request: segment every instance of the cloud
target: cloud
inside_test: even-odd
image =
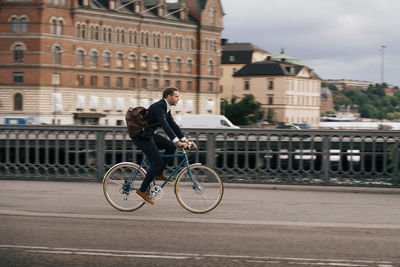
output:
[[[380,82],[380,52],[378,51],[383,44],[387,46],[385,50],[385,81],[400,86],[400,73],[397,66],[400,61],[400,18],[398,14],[400,9],[400,1],[394,0],[277,0],[222,0],[223,7],[225,12],[223,37],[233,42],[251,42],[274,54],[279,53],[282,46],[289,55],[301,58],[310,63],[317,73],[324,73],[323,78],[342,78]]]

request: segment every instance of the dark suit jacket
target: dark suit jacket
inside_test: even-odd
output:
[[[167,113],[167,104],[165,100],[161,99],[151,105],[148,109],[148,114],[144,117],[149,123],[151,125],[144,130],[144,135],[147,136],[154,134],[157,128],[161,126],[171,141],[177,137],[180,139],[184,137],[184,136],[178,125],[175,122],[170,112]]]

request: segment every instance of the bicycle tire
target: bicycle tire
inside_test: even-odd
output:
[[[118,164],[117,164],[110,168],[105,175],[103,181],[103,191],[106,199],[110,205],[118,210],[127,212],[136,210],[143,206],[145,203],[136,193],[136,191],[140,186],[143,180],[146,175],[146,171],[142,168],[141,168],[136,164],[128,162],[123,162]],[[131,178],[137,171],[137,175],[132,183],[129,188],[129,191],[123,189],[125,182]]]
[[[175,185],[175,194],[178,201],[183,208],[193,213],[206,213],[216,208],[222,200],[224,189],[223,183],[219,175],[212,169],[203,165],[191,165],[189,168],[193,178],[201,187],[197,189],[193,182],[190,178],[189,173],[187,168],[182,171],[177,178]]]

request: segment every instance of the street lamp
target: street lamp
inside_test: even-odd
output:
[[[384,82],[384,52],[386,51],[384,51],[387,46],[383,45],[382,45],[380,50],[379,50],[381,53],[381,84],[385,83]]]

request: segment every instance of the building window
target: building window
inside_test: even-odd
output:
[[[160,57],[156,56],[154,56],[152,64],[152,69],[155,71],[159,71],[160,67]]]
[[[59,85],[61,81],[61,77],[59,73],[53,73],[52,76],[52,84],[55,85]]]
[[[208,91],[213,91],[213,83],[212,82],[208,82]]]
[[[97,76],[90,76],[90,85],[93,87],[97,87]]]
[[[234,62],[235,60],[235,56],[229,56],[229,62]]]
[[[273,101],[274,103],[273,99],[273,95],[268,95],[268,105],[273,105],[274,104]]]
[[[193,61],[192,59],[188,59],[187,62],[187,73],[190,73],[191,75],[193,68]]]
[[[208,73],[209,75],[213,75],[214,73],[214,64],[213,60],[209,60],[207,64]]]
[[[153,82],[153,89],[158,89],[159,87],[159,80],[158,79],[154,79]]]
[[[176,72],[180,73],[182,69],[182,59],[178,58],[176,61]]]
[[[117,77],[117,86],[118,88],[122,88],[123,86],[123,78],[121,77]]]
[[[142,86],[141,87],[145,89],[147,89],[147,79],[142,79]]]
[[[104,52],[103,59],[103,66],[105,67],[109,67],[110,65],[111,60],[111,56],[110,52]]]
[[[77,82],[78,86],[84,86],[84,75],[77,75]]]
[[[164,71],[169,72],[171,69],[171,59],[169,57],[165,58],[165,60]]]
[[[26,18],[22,18],[20,19],[21,33],[26,33],[27,31],[27,20]]]
[[[14,17],[14,18],[11,19],[11,32],[16,33],[18,32],[18,19]]]
[[[129,56],[128,63],[130,69],[135,69],[135,66],[136,56],[132,54]]]
[[[141,60],[141,69],[143,70],[147,70],[148,68],[148,56],[146,55],[142,55]]]
[[[57,46],[55,47],[54,48],[53,59],[53,63],[56,64],[61,64],[61,55],[62,51],[61,47]]]
[[[23,109],[23,98],[22,94],[18,93],[17,92],[14,96],[14,111],[22,111]]]
[[[57,26],[57,34],[59,35],[63,35],[64,33],[64,22],[63,20],[59,20],[59,22]]]
[[[209,12],[210,14],[210,24],[214,24],[216,20],[216,12],[215,7],[211,7],[209,11],[211,12]]]
[[[57,31],[57,21],[56,19],[52,19],[50,23],[50,33],[54,35],[56,35]]]
[[[273,80],[269,80],[268,83],[268,88],[269,90],[273,90],[274,88],[274,84]]]
[[[110,86],[110,76],[104,76],[103,80],[104,86],[104,87],[109,88]]]
[[[187,91],[191,91],[192,89],[192,81],[188,81],[187,84],[187,89],[186,87]]]
[[[245,80],[244,83],[244,90],[249,90],[250,88],[250,81],[249,80]]]
[[[90,56],[90,64],[93,66],[97,66],[97,52],[95,51],[91,51]]]
[[[165,80],[164,85],[166,86],[164,87],[169,87],[171,83],[170,84],[170,80]]]
[[[179,81],[176,81],[176,87],[179,91],[181,88],[181,81],[177,80]]]
[[[134,89],[135,87],[135,78],[130,78],[129,81],[129,88]]]
[[[117,55],[116,62],[116,67],[121,68],[123,67],[123,55],[122,53],[118,53]]]
[[[13,82],[16,84],[22,84],[24,81],[24,73],[22,72],[14,72],[13,75]]]
[[[81,66],[84,65],[84,51],[80,50],[78,50],[77,53],[77,65]]]
[[[20,44],[16,44],[18,45],[15,45],[14,49],[13,53],[14,51],[14,62],[23,62],[24,60],[24,49],[22,45]]]

